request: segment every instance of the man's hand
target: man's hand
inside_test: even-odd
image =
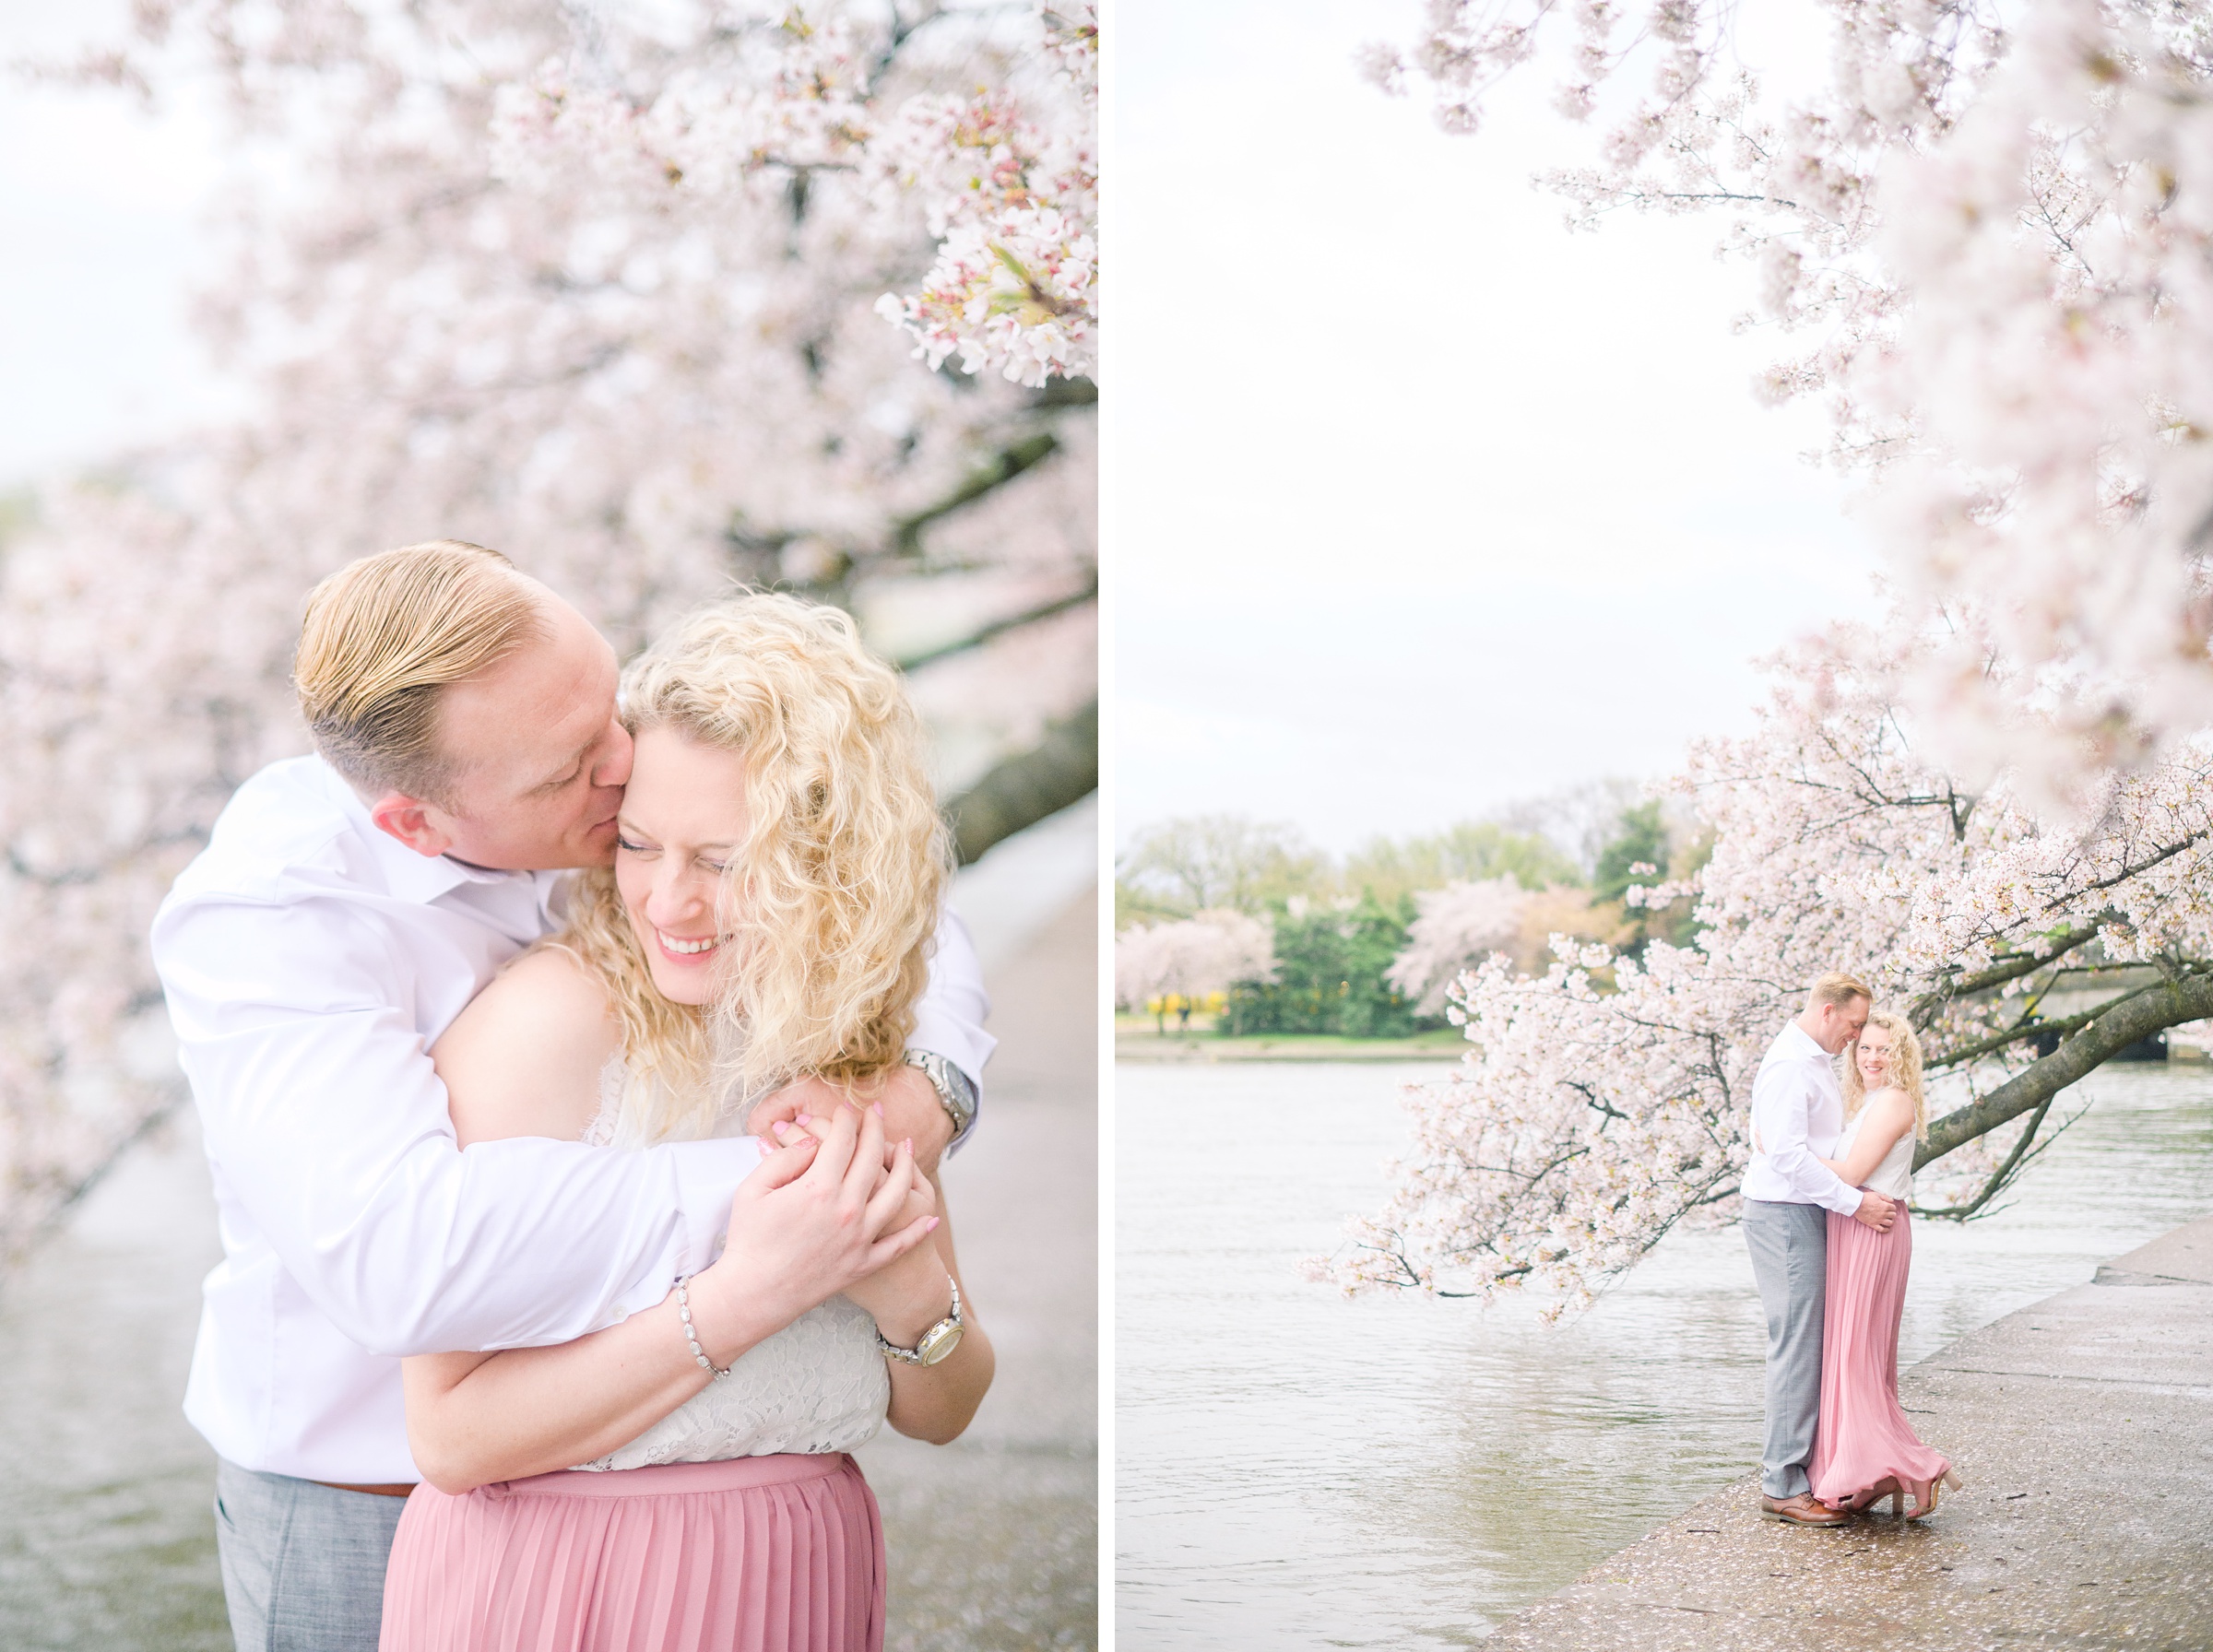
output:
[[[928,1078],[916,1068],[902,1067],[892,1069],[870,1102],[882,1108],[884,1139],[892,1142],[912,1139],[914,1162],[927,1174],[934,1174],[943,1151],[953,1138],[953,1120]],[[802,1114],[820,1119],[835,1118],[841,1109],[855,1105],[839,1088],[818,1077],[800,1080],[757,1103],[749,1121],[752,1133],[772,1143],[779,1140],[775,1126],[795,1124]]]
[[[1889,1198],[1873,1190],[1864,1189],[1860,1205],[1853,1214],[1854,1219],[1879,1233],[1888,1231],[1894,1221],[1896,1207]]]

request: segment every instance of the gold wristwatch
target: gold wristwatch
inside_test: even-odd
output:
[[[890,1343],[878,1330],[877,1339],[881,1351],[887,1357],[910,1364],[930,1366],[941,1362],[954,1351],[962,1339],[964,1331],[961,1300],[957,1283],[949,1278],[952,1293],[951,1314],[927,1329],[913,1349],[905,1349]]]

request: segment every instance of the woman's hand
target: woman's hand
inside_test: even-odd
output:
[[[923,1245],[939,1221],[933,1210],[908,1215],[914,1178],[911,1150],[905,1145],[886,1155],[882,1118],[874,1112],[841,1106],[818,1140],[812,1135],[771,1152],[737,1190],[724,1255],[688,1286],[695,1331],[707,1356],[718,1366],[806,1312]]]
[[[883,1338],[895,1346],[912,1350],[928,1329],[950,1314],[953,1283],[961,1278],[941,1193],[934,1180],[911,1170],[907,1197],[894,1221],[912,1224],[928,1210],[934,1223],[930,1242],[914,1247],[846,1290],[845,1295],[871,1314]],[[941,1445],[956,1437],[968,1426],[991,1382],[996,1356],[970,1297],[963,1288],[964,1333],[955,1350],[930,1367],[887,1361],[892,1391],[887,1421],[900,1434]],[[796,1145],[828,1134],[832,1121],[810,1118],[772,1128],[777,1139]],[[896,1162],[889,1174],[896,1180]]]
[[[871,1314],[886,1339],[900,1347],[912,1348],[923,1333],[951,1313],[951,1272],[937,1245],[923,1244],[844,1291],[846,1298]],[[934,1181],[916,1163],[912,1164],[910,1190],[894,1223],[902,1225],[939,1216],[940,1192]],[[821,1139],[827,1131],[831,1121],[809,1116],[790,1124],[771,1127],[775,1138],[787,1146]],[[896,1175],[897,1164],[887,1162],[887,1174]],[[901,1147],[912,1150],[911,1142],[901,1142]]]
[[[951,1272],[939,1246],[933,1242],[920,1245],[846,1289],[844,1295],[875,1317],[881,1334],[895,1346],[913,1349],[923,1334],[952,1312]],[[936,1227],[940,1203],[937,1186],[917,1168],[912,1172],[912,1185],[896,1221],[904,1224],[924,1218]]]

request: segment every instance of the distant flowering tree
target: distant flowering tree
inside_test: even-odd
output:
[[[2014,762],[2022,796],[2080,810],[2103,793],[2105,769],[2155,762],[2213,723],[2213,591],[2207,562],[2213,513],[2213,11],[2207,0],[1934,0],[1911,6],[1828,3],[1829,71],[1821,94],[1777,107],[1734,54],[1734,8],[1721,1],[1436,0],[1412,49],[1371,48],[1366,69],[1391,90],[1426,79],[1448,130],[1472,131],[1498,80],[1556,45],[1561,112],[1601,125],[1593,164],[1546,179],[1588,223],[1616,208],[1727,214],[1726,246],[1757,265],[1761,314],[1810,341],[1767,373],[1769,396],[1827,395],[1839,460],[1876,472],[1875,517],[1907,593],[1951,618],[1948,644],[1918,655],[1899,693],[1970,779]]]
[[[1274,974],[1272,929],[1267,922],[1233,910],[1203,911],[1192,918],[1131,926],[1116,938],[1115,980],[1117,1003],[1134,1009],[1172,997],[1193,1001],[1225,992],[1240,983],[1271,981]]]
[[[1563,936],[1558,962],[1534,980],[1496,957],[1463,975],[1450,995],[1472,1046],[1453,1079],[1413,1092],[1416,1133],[1390,1202],[1315,1272],[1351,1288],[1405,1287],[1484,1297],[1525,1285],[1550,1294],[1556,1310],[1585,1302],[1679,1222],[1730,1213],[1746,1157],[1750,1082],[1767,1046],[1824,970],[1864,970],[1885,1003],[1905,1007],[1922,1031],[1943,1105],[1917,1162],[1938,1165],[1920,1198],[1962,1214],[1982,1207],[2030,1157],[2060,1090],[2132,1044],[2213,1012],[2213,742],[2186,742],[2136,771],[2107,776],[2083,827],[2054,829],[2003,782],[1976,794],[1927,755],[1889,692],[1933,646],[1901,625],[1880,631],[1840,628],[1779,663],[1775,691],[1751,738],[1701,744],[1676,785],[1715,834],[1712,858],[1687,885],[1639,885],[1630,900],[1653,906],[1688,896],[1705,927],[1687,948],[1652,940],[1640,961]]]
[[[1512,953],[1531,896],[1513,878],[1499,878],[1474,881],[1455,881],[1439,890],[1418,891],[1413,897],[1417,914],[1408,930],[1408,944],[1386,972],[1389,982],[1414,1003],[1416,1014],[1438,1017],[1446,1011],[1446,989],[1465,972],[1478,966],[1494,953]]]
[[[531,0],[143,0],[127,41],[56,70],[160,100],[184,80],[213,81],[236,120],[235,265],[202,299],[210,332],[256,399],[239,424],[49,488],[0,560],[0,699],[13,738],[0,815],[0,1252],[16,1244],[174,1091],[144,937],[154,906],[234,786],[265,761],[305,749],[287,680],[301,598],[314,579],[356,555],[440,535],[491,544],[574,599],[624,649],[732,580],[791,588],[853,608],[879,645],[904,661],[940,735],[963,853],[970,855],[1095,785],[1095,10],[959,6],[921,0],[829,0],[803,7],[704,0],[621,9]]]

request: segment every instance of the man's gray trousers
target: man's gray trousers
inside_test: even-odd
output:
[[[215,1510],[224,1593],[238,1652],[375,1652],[379,1637],[385,1577],[396,1528],[406,1499],[338,1490],[312,1481],[245,1469],[219,1457]]]
[[[1826,1288],[1826,1210],[1815,1205],[1746,1199],[1742,1221],[1767,1322],[1769,1337],[1766,1367],[1766,1426],[1761,1466],[1761,1490],[1770,1497],[1786,1500],[1810,1489],[1807,1468],[1812,1456],[1819,1409]]]

